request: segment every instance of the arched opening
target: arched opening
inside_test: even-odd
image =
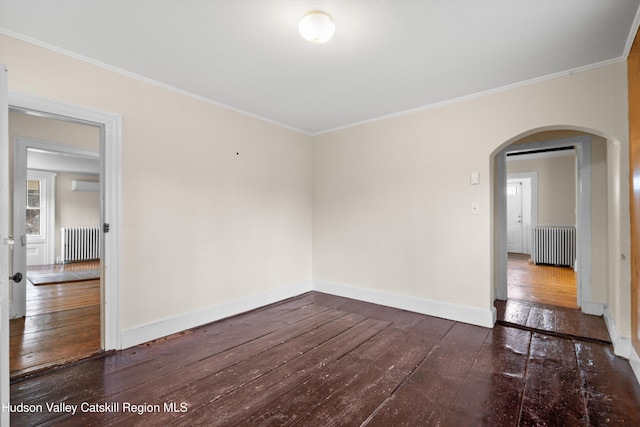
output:
[[[576,305],[586,314],[602,315],[611,298],[616,296],[610,294],[608,283],[616,283],[619,276],[619,263],[613,262],[615,248],[619,247],[620,231],[619,209],[620,191],[619,187],[620,163],[619,143],[592,129],[554,126],[534,129],[516,136],[505,142],[492,154],[493,170],[491,190],[494,210],[493,221],[493,246],[494,300],[505,300],[509,297],[508,274],[508,255],[509,247],[507,227],[507,158],[512,154],[550,151],[565,148],[575,149],[575,197],[575,214],[576,242],[575,248],[576,294]],[[530,229],[526,230],[530,251],[533,244],[533,227],[550,221],[546,218],[537,218],[541,206],[532,206],[533,218],[529,220]]]

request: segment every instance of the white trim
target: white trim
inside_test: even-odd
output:
[[[630,352],[629,357],[628,359],[632,369],[638,381],[640,382],[640,357],[632,346],[630,348]]]
[[[494,306],[489,310],[444,302],[383,291],[324,281],[313,281],[313,290],[324,293],[358,300],[414,312],[431,316],[439,317],[484,327],[492,328],[497,319],[497,312]]]
[[[628,54],[618,57],[596,63],[570,69],[495,88],[490,89],[463,96],[437,102],[402,111],[376,117],[328,129],[317,131],[307,131],[252,113],[228,105],[154,80],[96,60],[36,39],[8,29],[0,27],[0,33],[32,44],[115,73],[137,80],[213,105],[251,117],[309,136],[316,136],[389,119],[394,118],[473,99],[492,94],[506,91],[520,87],[599,68],[626,61]]]
[[[9,196],[10,192],[9,179],[9,146],[8,123],[8,91],[7,70],[5,64],[0,64],[0,405],[8,404],[10,400],[10,353],[9,306],[9,262],[8,237],[11,233],[9,226],[10,206]],[[0,406],[0,425],[8,426],[10,422],[10,411],[2,411]]]
[[[65,103],[59,101],[31,95],[16,91],[9,91],[9,103],[10,107],[52,115],[72,121],[102,127],[101,135],[100,172],[103,178],[101,181],[103,186],[103,223],[109,223],[111,227],[110,232],[103,235],[103,252],[104,256],[102,262],[103,271],[102,302],[102,349],[108,350],[121,348],[121,325],[120,310],[121,306],[120,259],[121,250],[120,245],[120,237],[121,211],[120,207],[121,193],[121,144],[122,136],[121,125],[122,119],[120,115]]]
[[[310,136],[317,136],[347,129],[354,127],[373,123],[385,120],[399,117],[427,110],[441,107],[473,99],[514,89],[525,86],[542,82],[549,80],[599,68],[608,66],[626,61],[626,57],[618,57],[612,59],[551,74],[483,91],[418,107],[365,120],[337,127],[311,133]]]
[[[322,281],[304,281],[287,287],[218,304],[202,309],[169,317],[150,323],[133,327],[122,332],[122,348],[127,348],[229,317],[236,315],[312,291],[334,295],[443,318],[484,327],[492,328],[497,318],[496,308],[488,310],[420,298]]]
[[[578,264],[576,268],[578,284],[577,289],[578,304],[582,309],[583,312],[587,312],[594,303],[592,299],[591,261],[592,257],[592,230],[591,219],[592,187],[591,182],[592,156],[591,152],[592,138],[589,137],[576,145],[576,168],[577,176],[576,199],[576,238],[577,260]]]
[[[616,328],[614,319],[606,306],[603,310],[603,315],[612,343],[615,355],[627,359],[638,381],[640,382],[640,358],[634,348],[630,339],[619,335]]]
[[[55,241],[56,197],[56,179],[57,173],[49,171],[44,171],[32,169],[27,169],[27,179],[36,179],[44,181],[44,186],[45,202],[41,205],[44,207],[46,216],[44,226],[46,230],[45,249],[45,256],[46,264],[55,264]],[[27,236],[27,244],[34,240],[42,242],[42,238],[31,239]],[[14,171],[16,166],[14,165]]]
[[[127,348],[209,323],[236,315],[293,297],[303,294],[312,290],[311,281],[305,281],[280,289],[237,299],[205,308],[165,318],[161,320],[127,329],[122,333],[122,342],[123,348]]]
[[[590,301],[584,303],[581,308],[581,311],[586,314],[598,316],[603,316],[605,312],[605,304],[597,302]]]
[[[627,59],[629,55],[637,32],[640,26],[640,7],[636,13],[634,20],[632,24],[630,32],[627,39],[623,53],[623,58]]]
[[[609,308],[604,308],[603,313],[603,317],[609,333],[614,349],[614,353],[618,356],[628,359],[631,352],[632,348],[631,342],[629,338],[621,336],[617,333],[617,329],[615,325],[615,322],[608,309]]]

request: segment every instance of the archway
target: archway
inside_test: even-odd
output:
[[[619,264],[612,262],[613,248],[619,247],[620,233],[620,208],[617,202],[620,198],[619,179],[614,178],[620,175],[620,154],[619,143],[594,130],[569,126],[551,126],[531,130],[517,135],[504,143],[492,154],[493,173],[491,186],[492,202],[494,209],[493,221],[494,273],[494,299],[507,300],[507,242],[506,219],[506,157],[509,153],[569,146],[575,147],[577,162],[577,177],[576,224],[579,230],[577,245],[578,298],[577,303],[584,313],[602,315],[609,297],[607,283],[619,276]],[[592,158],[592,143],[597,148],[596,159]],[[597,179],[592,187],[592,175],[595,170]],[[595,218],[591,218],[593,206],[597,206]]]

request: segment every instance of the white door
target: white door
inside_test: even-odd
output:
[[[523,253],[523,220],[522,216],[523,212],[522,207],[522,182],[507,183],[507,248],[508,252],[517,253]]]
[[[9,377],[10,373],[9,360],[9,287],[11,282],[9,278],[9,179],[8,106],[8,92],[6,67],[0,64],[0,405],[4,406],[10,402],[10,396]],[[9,426],[9,411],[0,411],[0,425]]]

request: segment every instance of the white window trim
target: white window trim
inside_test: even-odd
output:
[[[41,229],[45,230],[45,237],[37,236],[32,236],[26,235],[27,243],[32,242],[41,242],[46,240],[45,251],[45,259],[47,264],[55,264],[55,243],[56,239],[55,226],[56,198],[55,194],[56,190],[56,173],[36,170],[27,170],[27,180],[38,180],[42,182],[41,191]],[[42,221],[42,213],[44,210],[44,221]]]

